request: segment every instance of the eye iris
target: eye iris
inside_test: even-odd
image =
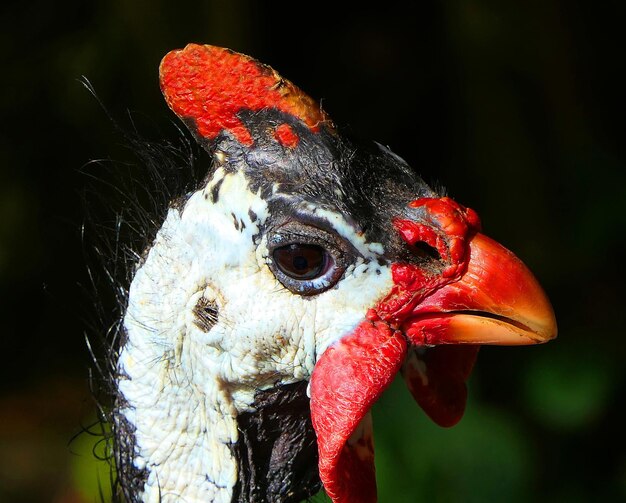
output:
[[[283,273],[295,279],[311,279],[319,276],[325,272],[326,258],[327,255],[324,249],[315,245],[292,244],[274,250],[274,260]]]

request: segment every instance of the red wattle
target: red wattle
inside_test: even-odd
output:
[[[373,457],[373,444],[368,424],[362,424],[363,430],[355,432],[373,404],[391,382],[405,359],[407,348],[406,340],[400,332],[392,329],[384,322],[367,320],[362,322],[354,331],[326,349],[316,364],[311,380],[311,415],[318,442],[320,477],[327,493],[334,503],[372,503],[376,501],[376,487]]]
[[[478,354],[479,346],[472,345],[456,346],[440,346],[411,351],[403,367],[403,375],[409,389],[414,398],[427,415],[437,424],[444,427],[454,426],[462,417],[465,409],[467,398],[467,389],[466,382],[470,375]]]

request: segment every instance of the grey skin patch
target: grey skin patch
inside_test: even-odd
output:
[[[217,303],[204,297],[201,297],[193,308],[193,313],[195,317],[194,324],[204,332],[209,332],[213,326],[217,323],[219,316],[219,309]]]

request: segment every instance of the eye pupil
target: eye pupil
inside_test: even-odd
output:
[[[293,260],[293,264],[295,269],[300,270],[306,270],[308,266],[308,260],[303,256],[295,256]]]
[[[324,273],[327,265],[327,252],[321,247],[316,245],[300,244],[293,244],[275,249],[273,253],[274,261],[283,273],[294,279],[303,280],[316,278]]]

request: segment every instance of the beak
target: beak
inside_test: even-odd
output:
[[[465,271],[456,280],[446,284],[418,303],[401,323],[382,321],[374,311],[352,332],[327,349],[319,359],[311,378],[311,416],[318,440],[320,478],[332,502],[376,502],[372,428],[369,409],[391,382],[398,371],[402,370],[409,389],[418,403],[433,420],[443,426],[452,426],[462,417],[467,396],[466,382],[471,372],[480,344],[520,345],[541,343],[556,337],[557,331],[554,313],[544,292],[530,271],[512,252],[480,233],[476,233],[468,243],[469,255]]]
[[[428,416],[440,426],[448,427],[456,424],[463,415],[467,398],[467,381],[471,373],[480,345],[522,345],[543,343],[557,336],[556,318],[548,298],[531,272],[513,253],[481,233],[477,233],[469,243],[469,258],[466,269],[458,281],[446,285],[415,307],[412,314],[402,325],[403,332],[414,346],[403,366],[403,375],[411,394]]]
[[[402,330],[414,345],[421,346],[452,344],[526,345],[546,342],[557,336],[556,318],[548,298],[531,272],[513,253],[481,233],[477,233],[469,243],[470,255],[466,270],[459,280],[443,287],[427,298],[414,309],[412,314],[402,325]]]

